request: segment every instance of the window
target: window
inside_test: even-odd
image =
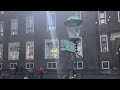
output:
[[[34,59],[34,42],[26,42],[26,59],[29,60]]]
[[[0,63],[0,69],[2,69],[2,63]]]
[[[0,62],[3,58],[3,44],[0,44]]]
[[[79,58],[84,57],[83,56],[83,52],[82,45],[82,38],[81,36],[78,44],[76,57]],[[80,57],[80,56],[81,56],[82,57]]]
[[[109,61],[102,61],[102,69],[110,69]]]
[[[8,58],[10,60],[19,60],[19,43],[9,43],[9,45]]]
[[[47,65],[47,69],[57,69],[57,63],[55,62],[48,62]]]
[[[12,19],[11,22],[11,35],[17,35],[18,33],[18,20],[16,19]]]
[[[108,48],[108,39],[107,35],[100,35],[100,42],[101,52],[108,52],[109,51]]]
[[[118,13],[118,22],[120,22],[120,11],[116,12]]]
[[[78,61],[76,65],[76,63],[74,63],[74,68],[81,69],[83,69],[83,61]]]
[[[28,62],[30,63],[26,63],[26,69],[29,69],[34,68],[34,63],[32,62]]]
[[[0,36],[4,36],[3,35],[4,23],[2,22],[0,22]]]
[[[75,16],[76,16],[81,19],[81,11],[75,11]]]
[[[45,59],[58,59],[59,57],[59,41],[57,40],[45,40]]]
[[[106,11],[99,11],[98,14],[99,20],[99,24],[106,24]]]
[[[10,69],[16,69],[17,63],[10,63]]]
[[[56,13],[54,12],[47,11],[47,29],[51,31],[52,30],[56,30]]]
[[[26,17],[26,33],[34,32],[34,17],[32,16],[28,17]]]

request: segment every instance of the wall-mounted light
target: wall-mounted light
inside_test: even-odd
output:
[[[110,19],[111,17],[112,16],[107,17]]]
[[[98,24],[98,22],[95,22],[95,24]]]

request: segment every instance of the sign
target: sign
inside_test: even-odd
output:
[[[58,58],[58,49],[56,48],[52,48],[50,52],[50,56],[52,56],[54,58]]]
[[[64,51],[75,52],[75,47],[74,43],[68,40],[61,40],[61,50]]]

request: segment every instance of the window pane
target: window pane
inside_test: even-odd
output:
[[[13,64],[11,64],[11,68],[13,68]]]
[[[45,57],[50,59],[54,59],[59,58],[59,52],[58,48],[59,42],[57,41],[48,41],[46,40],[45,53]]]
[[[32,17],[27,17],[26,20],[26,24],[27,30],[26,31],[27,33],[32,32],[34,32],[34,18]]]
[[[53,68],[56,68],[56,63],[53,63]]]
[[[100,18],[105,18],[105,14],[104,11],[100,11]]]
[[[106,42],[106,37],[101,37],[101,42]]]
[[[18,23],[16,19],[14,20],[12,20],[11,23],[11,34],[13,35],[18,34]]]
[[[26,67],[29,68],[30,68],[29,65],[28,63]]]
[[[75,14],[78,18],[81,18],[81,11],[76,11]]]
[[[13,68],[16,68],[17,64],[13,64]]]
[[[0,36],[3,36],[3,23],[0,23]]]
[[[50,62],[49,64],[48,62],[48,68],[51,68],[52,67]]]
[[[33,68],[33,64],[30,64],[30,68]]]
[[[103,62],[103,68],[108,68],[109,64],[108,62]]]
[[[19,51],[18,46],[19,48],[19,43],[9,43],[9,55],[8,53],[9,57],[8,55],[9,59],[10,60],[19,60]]]
[[[100,22],[102,24],[106,23],[105,22],[105,19],[101,19]]]
[[[48,26],[48,30],[55,30],[55,29],[56,25],[55,27],[56,18],[55,13],[51,12],[48,12],[47,15],[47,20]]]
[[[82,68],[82,62],[78,62],[78,68]]]
[[[27,42],[26,45],[26,59],[34,59],[34,42]]]

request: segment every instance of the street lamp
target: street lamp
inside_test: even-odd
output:
[[[82,58],[82,56],[78,55],[78,53],[77,53],[78,51],[77,50],[78,50],[78,44],[79,44],[80,38],[79,37],[80,36],[80,25],[82,24],[83,21],[79,19],[81,19],[75,16],[71,16],[64,23],[67,28],[67,32],[69,37],[69,40],[72,41],[75,44],[75,52],[73,53],[75,58],[75,61],[77,65],[77,58],[76,57],[77,54],[79,57]],[[75,72],[77,67],[72,69],[75,69]],[[74,67],[74,62],[73,62],[73,67]],[[74,72],[73,72],[73,76],[74,76]],[[74,71],[74,70],[73,71]]]

